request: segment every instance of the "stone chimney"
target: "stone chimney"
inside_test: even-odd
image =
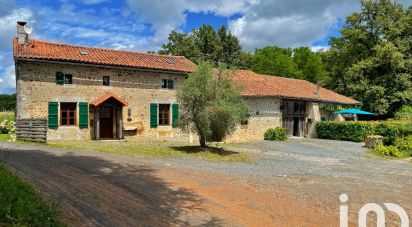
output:
[[[28,43],[29,37],[30,33],[31,35],[32,28],[26,23],[28,22],[22,21],[17,21],[17,35],[18,43],[20,44],[24,44]]]
[[[317,84],[317,88],[315,94],[317,97],[320,97],[320,83],[318,80]]]

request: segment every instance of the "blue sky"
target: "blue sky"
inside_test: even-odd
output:
[[[358,0],[240,0],[210,0],[206,1],[192,0],[35,0],[0,0],[0,93],[15,93],[14,68],[12,58],[12,38],[15,34],[15,24],[17,20],[24,20],[29,22],[34,29],[32,38],[73,44],[142,51],[158,50],[162,44],[166,42],[168,34],[173,30],[188,32],[205,23],[217,28],[224,25],[238,37],[244,49],[248,51],[268,45],[275,45],[286,47],[310,46],[314,49],[327,48],[329,36],[337,36],[346,16],[359,9]],[[410,5],[412,0],[398,0],[406,5]]]

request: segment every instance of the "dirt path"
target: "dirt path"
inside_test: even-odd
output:
[[[36,185],[44,196],[54,202],[61,211],[64,220],[72,226],[236,226],[336,226],[338,222],[336,210],[332,208],[329,213],[291,199],[285,192],[271,188],[267,190],[261,190],[228,177],[214,173],[153,163],[148,160],[137,161],[123,156],[89,152],[75,152],[59,150],[52,150],[22,145],[18,148],[12,148],[7,160],[9,165]]]

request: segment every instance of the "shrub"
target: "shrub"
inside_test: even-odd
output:
[[[14,126],[14,121],[4,120],[0,123],[0,134],[7,134],[11,131],[13,130]]]
[[[316,126],[316,130],[319,138],[326,139],[342,140],[359,142],[363,141],[366,137],[368,135],[374,134],[373,124],[366,122],[356,122],[352,121],[344,122],[322,121],[324,122],[317,122]]]
[[[266,140],[270,140],[283,141],[287,140],[286,131],[286,130],[287,129],[278,127],[276,128],[271,128],[266,131],[264,135],[264,139]]]
[[[401,153],[396,146],[385,146],[381,144],[378,144],[374,149],[375,153],[379,154],[380,155],[386,156],[399,157],[401,156]]]
[[[408,137],[398,138],[395,141],[395,145],[401,152],[405,152],[409,154],[412,154],[412,136],[406,136]]]
[[[351,121],[345,122],[340,122],[327,121],[323,122],[317,122],[316,126],[316,130],[319,138],[327,139],[342,140],[360,142],[365,140],[366,136],[375,134],[384,136],[384,141],[383,141],[385,145],[394,145],[396,138],[405,137],[412,134],[412,122],[400,121],[371,122],[365,122],[361,121],[355,122]]]
[[[410,106],[406,106],[406,105],[404,106],[395,113],[395,118],[399,120],[412,120],[412,107]]]

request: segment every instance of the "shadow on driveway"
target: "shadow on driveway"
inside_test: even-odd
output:
[[[42,194],[53,202],[62,213],[62,219],[70,225],[77,226],[139,226],[202,225],[211,226],[222,225],[221,220],[208,214],[201,207],[202,199],[191,191],[183,188],[174,188],[157,176],[154,168],[144,165],[132,165],[115,163],[95,157],[75,155],[69,152],[64,152],[58,155],[48,152],[33,150],[11,150],[6,161],[8,165],[22,174],[35,184]]]

